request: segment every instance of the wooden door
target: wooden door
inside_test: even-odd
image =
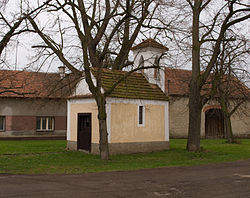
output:
[[[86,113],[82,114],[78,114],[78,125],[77,142],[77,149],[80,149],[85,150],[90,152],[91,150],[91,113]]]
[[[211,109],[207,111],[206,110],[205,119],[205,134],[206,138],[224,138],[224,118],[221,109]]]

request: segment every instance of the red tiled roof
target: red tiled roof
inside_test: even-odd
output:
[[[149,47],[157,48],[162,49],[166,51],[168,51],[168,48],[165,46],[159,43],[155,40],[150,38],[150,39],[145,40],[139,44],[131,48],[131,50],[135,50],[144,48]]]
[[[75,76],[67,74],[65,78],[61,79],[59,73],[46,73],[36,72],[18,71],[4,70],[0,70],[0,97],[6,97],[29,98],[65,98],[70,95],[74,88],[79,78]]]
[[[189,70],[177,69],[169,68],[165,68],[165,85],[166,93],[170,95],[174,95],[187,96],[189,93],[189,83],[191,79],[192,73],[193,72]]]
[[[225,94],[232,98],[250,98],[250,90],[247,86],[234,76],[230,75],[224,75],[220,80],[220,86]],[[213,79],[214,81],[214,76],[215,75],[211,74],[208,79],[206,84],[203,87],[202,95],[203,94],[207,94],[210,89],[211,91],[212,83]]]
[[[192,74],[191,70],[176,69],[170,68],[165,68],[165,87],[166,91],[169,95],[184,96],[188,96],[189,94],[189,83],[191,79]],[[236,78],[232,76],[226,75],[224,75],[222,81],[221,79],[222,86],[226,88],[224,89],[229,89],[231,97],[237,98],[242,97],[246,97],[244,96],[249,95],[250,91],[248,87],[244,85],[241,81]],[[213,75],[210,75],[209,80],[208,78],[207,83],[203,86],[201,94],[203,95],[208,94],[211,89],[212,85]]]

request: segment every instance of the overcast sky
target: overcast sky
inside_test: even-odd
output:
[[[31,34],[27,35],[28,34],[26,34],[18,36],[18,39],[12,42],[12,47],[9,52],[12,56],[9,56],[9,62],[12,67],[11,69],[15,68],[18,69],[22,69],[27,66],[28,62],[29,64],[31,60],[30,58],[35,55],[34,51],[35,50],[30,47],[37,41],[38,37]],[[10,14],[10,18],[15,12],[15,11],[18,7],[19,0],[9,0],[9,2],[7,6],[5,11]],[[249,22],[250,21],[246,22],[244,27],[246,27],[241,30],[243,31],[245,35],[250,35],[250,26]],[[49,71],[53,72],[57,71],[57,67],[62,65],[58,62],[51,68],[49,68]],[[39,21],[42,23],[46,23],[47,18],[48,17],[44,14],[40,16]],[[247,68],[249,72],[250,70],[250,66],[248,64]],[[44,68],[42,70],[47,72],[48,68]],[[189,64],[190,65],[185,65],[184,68],[186,68],[191,65]],[[203,17],[205,17],[205,15],[210,13],[205,13],[204,12]],[[250,62],[250,56],[247,61]]]

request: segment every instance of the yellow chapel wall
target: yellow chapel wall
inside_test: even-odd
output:
[[[118,143],[141,142],[162,141],[166,141],[167,137],[166,136],[166,130],[165,130],[167,126],[165,126],[166,122],[165,118],[166,114],[165,109],[165,105],[151,104],[144,104],[145,115],[145,121],[144,126],[138,126],[138,104],[114,103],[112,103],[111,106],[111,139],[110,143]]]
[[[113,102],[107,101],[107,107],[106,105],[107,115],[107,124],[109,136],[109,143],[125,143],[136,142],[169,141],[168,126],[168,102],[160,102],[160,104],[148,104],[144,101],[142,105],[138,101],[135,103],[126,103],[126,101],[132,102],[132,100],[122,100],[118,102]],[[72,100],[68,104],[68,123],[67,140],[70,141],[77,142],[77,125],[78,113],[91,113],[92,125],[91,142],[99,144],[99,125],[97,116],[98,112],[97,106],[94,100],[86,99],[78,99],[76,100]],[[145,114],[144,113],[145,119],[144,126],[138,126],[138,108],[139,104],[144,106]]]

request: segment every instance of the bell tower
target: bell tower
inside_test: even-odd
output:
[[[149,83],[156,84],[160,87],[163,92],[165,92],[165,76],[164,67],[163,69],[164,64],[162,58],[161,58],[163,54],[167,51],[168,51],[168,48],[159,43],[153,39],[149,39],[145,40],[141,43],[131,48],[133,52],[134,56],[134,65],[138,67],[160,66],[158,68],[142,69],[141,71],[145,77],[146,77],[149,82]]]

